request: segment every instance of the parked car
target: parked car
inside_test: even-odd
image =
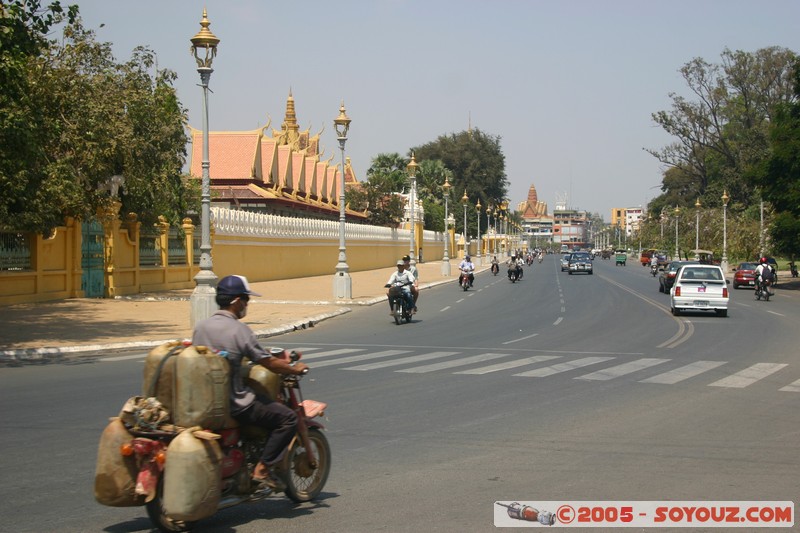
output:
[[[659,275],[659,292],[664,293],[668,293],[672,287],[678,270],[682,266],[690,264],[698,264],[693,261],[672,261],[666,265],[663,271]]]
[[[684,311],[714,311],[719,316],[723,317],[727,316],[729,298],[727,285],[722,268],[716,265],[698,264],[682,265],[675,278],[674,284],[670,291],[670,305],[673,316],[677,316]]]
[[[587,252],[577,252],[570,255],[568,262],[568,270],[570,275],[577,272],[584,272],[589,274],[593,274],[593,265],[591,255]]]
[[[737,289],[743,286],[751,287],[755,287],[755,271],[757,267],[757,263],[747,262],[742,262],[734,269],[735,271],[733,281],[733,288]]]
[[[572,254],[566,253],[567,254],[562,254],[561,261],[560,259],[560,264],[561,272],[563,272],[569,270],[569,260]]]

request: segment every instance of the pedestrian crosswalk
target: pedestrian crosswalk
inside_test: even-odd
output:
[[[702,360],[684,364],[671,359],[643,357],[627,354],[617,356],[580,354],[568,355],[521,355],[515,351],[487,351],[482,353],[477,350],[453,351],[427,351],[423,349],[373,349],[361,347],[326,349],[311,346],[295,348],[304,354],[303,358],[312,368],[331,367],[346,371],[373,371],[385,369],[395,372],[409,374],[423,374],[435,372],[449,372],[456,375],[482,375],[506,371],[513,378],[544,378],[561,374],[577,380],[590,381],[607,381],[622,379],[649,384],[673,385],[689,380],[700,383],[704,375],[709,376],[705,385],[721,388],[742,389],[755,384],[786,369],[789,365],[782,363],[756,363],[746,367],[726,361]],[[767,382],[784,392],[800,392],[800,380],[787,379],[783,382],[776,376]]]

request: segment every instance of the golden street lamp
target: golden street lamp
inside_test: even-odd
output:
[[[695,253],[695,260],[699,260],[699,252],[696,251],[699,249],[699,214],[701,206],[700,200],[698,198],[695,204],[696,214],[696,230]]]
[[[443,259],[441,272],[443,276],[449,277],[451,272],[450,266],[449,249],[449,243],[450,237],[449,228],[448,209],[449,193],[451,186],[449,183],[447,174],[445,177],[445,182],[442,187],[445,203],[445,215],[444,219],[445,227],[444,255]]]
[[[467,249],[467,205],[469,200],[468,198],[466,188],[464,194],[461,200],[464,210],[464,236],[463,234],[464,242],[464,257],[468,256]]]
[[[488,256],[492,249],[490,237],[491,231],[491,220],[492,206],[489,204],[486,209],[487,223],[486,229],[487,235],[487,243],[486,250]]]
[[[480,224],[481,212],[482,206],[479,198],[476,205],[477,217],[477,250],[476,254],[477,262],[476,264],[481,265],[481,243]]]
[[[218,308],[215,297],[217,276],[213,273],[212,266],[210,228],[210,179],[208,105],[208,87],[212,71],[211,64],[217,52],[217,47],[220,41],[209,29],[210,23],[207,17],[207,12],[204,7],[202,16],[200,31],[190,39],[192,44],[191,49],[195,57],[203,91],[202,110],[202,136],[203,134],[201,193],[201,238],[199,272],[194,278],[196,286],[190,298],[191,306],[190,326],[193,328],[195,324],[211,316]]]
[[[721,261],[721,266],[725,275],[727,275],[728,271],[727,243],[727,229],[726,216],[727,206],[730,198],[725,190],[724,190],[722,198],[723,206],[723,251]]]
[[[415,237],[415,214],[416,192],[416,175],[419,165],[416,163],[414,154],[412,152],[411,160],[407,166],[408,173],[411,184],[410,196],[411,202],[410,218],[411,222],[410,229],[411,227],[410,251],[409,255],[410,259],[410,263],[413,267],[416,263],[415,256],[416,244]]]
[[[349,267],[346,260],[345,232],[346,228],[345,203],[345,184],[346,180],[345,147],[351,119],[347,116],[345,107],[342,100],[338,116],[334,121],[334,125],[341,152],[342,166],[339,196],[339,252],[334,281],[334,298],[352,300],[352,279],[349,273]]]

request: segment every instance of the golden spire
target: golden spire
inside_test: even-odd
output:
[[[287,99],[285,119],[284,122],[284,126],[287,131],[291,131],[295,132],[299,131],[299,126],[297,123],[294,100],[290,87],[289,95]]]

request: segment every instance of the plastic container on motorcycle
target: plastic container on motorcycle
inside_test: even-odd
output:
[[[173,424],[184,427],[199,426],[215,430],[236,425],[229,413],[229,369],[227,360],[206,347],[177,342],[171,342],[151,350],[146,359],[145,364],[143,390],[146,396],[154,396],[169,410]]]
[[[209,517],[216,512],[221,498],[221,488],[222,452],[216,440],[197,439],[190,430],[186,430],[173,439],[167,449],[164,471],[162,503],[166,514],[174,520],[193,521]]]
[[[121,447],[132,442],[134,437],[130,434],[119,418],[113,418],[102,433],[98,449],[94,488],[95,499],[100,504],[109,506],[118,507],[140,506],[145,504],[145,495],[136,495],[135,490],[138,469],[134,455],[124,456],[121,452]]]
[[[245,381],[245,383],[253,389],[256,393],[264,395],[273,400],[277,399],[281,384],[281,377],[277,374],[269,370],[261,365],[255,364],[250,366],[249,373]]]
[[[180,340],[163,344],[152,349],[148,354],[145,361],[142,393],[142,397],[156,397],[169,412],[173,413],[173,388],[175,384],[175,364],[177,360],[174,356],[184,349],[184,345]]]

